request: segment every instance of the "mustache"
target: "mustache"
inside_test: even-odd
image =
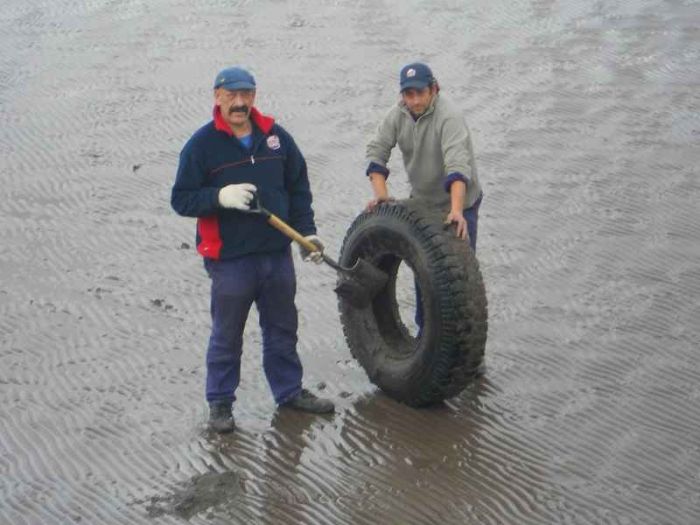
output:
[[[243,106],[231,106],[229,109],[228,113],[231,114],[237,112],[248,114],[250,108],[246,105],[241,105]]]

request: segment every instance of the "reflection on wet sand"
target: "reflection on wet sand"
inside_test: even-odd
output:
[[[510,433],[505,421],[490,417],[491,409],[484,409],[492,387],[484,376],[458,398],[430,409],[416,410],[397,403],[379,392],[367,394],[356,400],[340,415],[319,417],[287,410],[274,412],[269,429],[261,433],[239,431],[229,436],[208,435],[205,442],[208,457],[205,462],[227,470],[221,471],[218,483],[202,484],[199,475],[189,482],[184,492],[163,499],[168,502],[185,500],[177,506],[169,505],[177,511],[181,507],[205,510],[211,518],[281,524],[286,519],[296,523],[335,522],[457,522],[464,519],[496,520],[518,513],[546,495],[541,483],[541,460],[530,455],[527,445]],[[388,503],[397,498],[403,502],[400,508]],[[435,501],[435,493],[441,494],[443,499]],[[489,477],[489,484],[482,481],[484,475]],[[235,476],[224,478],[227,471]]]

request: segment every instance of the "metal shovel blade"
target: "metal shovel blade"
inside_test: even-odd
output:
[[[334,291],[339,295],[345,299],[355,308],[363,308],[369,305],[372,300],[377,294],[386,284],[388,278],[387,274],[366,261],[360,259],[350,268],[345,268],[340,266],[332,260],[330,261],[324,256],[325,261],[339,271],[339,282]]]

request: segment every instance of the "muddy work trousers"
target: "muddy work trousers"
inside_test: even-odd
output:
[[[478,213],[482,198],[481,195],[472,207],[464,210],[463,214],[468,226],[469,241],[472,251],[476,254],[476,246],[478,226]],[[419,331],[418,335],[419,337],[423,326],[423,315],[422,298],[419,286],[417,281],[415,281],[416,304],[415,321]]]
[[[298,394],[301,390],[302,366],[296,350],[298,318],[294,300],[296,289],[296,278],[291,252],[288,248],[281,252],[249,255],[231,260],[219,261],[205,260],[205,267],[211,279],[211,307],[212,329],[207,352],[206,400],[210,402],[233,402],[236,398],[235,393],[240,381],[240,370],[244,328],[251,307],[254,301],[258,310],[263,342],[263,368],[276,403],[283,403]]]

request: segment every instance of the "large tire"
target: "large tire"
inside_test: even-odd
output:
[[[451,397],[462,391],[476,374],[482,364],[487,334],[487,302],[482,278],[477,261],[467,242],[456,238],[454,227],[443,224],[445,214],[431,209],[419,201],[411,199],[378,205],[373,212],[363,212],[350,226],[341,248],[340,264],[350,267],[359,257],[388,273],[388,283],[365,308],[355,308],[339,295],[340,318],[345,337],[352,354],[366,371],[370,380],[391,397],[412,406],[430,405]],[[424,313],[424,324],[421,338],[414,338],[401,320],[396,295],[396,279],[399,266],[402,261],[411,268],[422,292]]]

